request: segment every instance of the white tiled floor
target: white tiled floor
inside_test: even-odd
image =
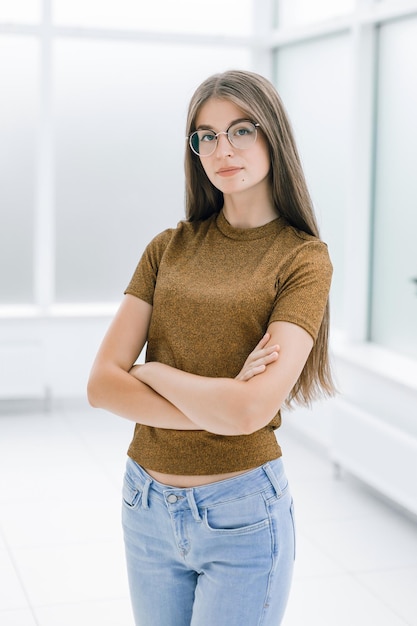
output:
[[[62,409],[48,414],[0,414],[0,625],[8,626],[133,626],[128,597],[120,524],[120,489],[126,450],[132,431],[132,423],[87,407],[79,410]],[[284,626],[417,626],[417,524],[390,506],[348,475],[335,480],[330,463],[285,426],[279,434],[296,507],[298,544],[295,577]]]

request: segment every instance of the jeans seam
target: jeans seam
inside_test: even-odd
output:
[[[262,626],[266,617],[270,599],[271,594],[272,582],[275,572],[277,556],[276,557],[275,546],[276,541],[274,535],[274,526],[270,510],[268,506],[268,513],[270,534],[270,538],[271,546],[270,544],[271,554],[271,566],[269,571],[265,597],[261,611],[260,617],[257,626]]]

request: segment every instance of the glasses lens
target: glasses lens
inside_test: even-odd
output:
[[[199,130],[192,133],[190,137],[190,145],[192,149],[197,155],[202,156],[207,156],[211,155],[214,151],[216,147],[217,141],[216,135],[212,131],[204,130]]]
[[[256,141],[257,135],[257,130],[256,125],[248,121],[234,123],[228,130],[227,136],[230,143],[237,149],[247,149]],[[197,130],[190,135],[189,142],[190,146],[194,153],[200,156],[209,156],[213,154],[216,148],[218,140],[217,137],[221,134],[226,134],[226,132],[222,132],[217,134],[211,130]]]
[[[235,147],[239,149],[246,149],[250,147],[255,141],[257,136],[257,131],[256,126],[252,123],[248,121],[239,122],[231,126],[228,131],[228,137],[231,144]]]

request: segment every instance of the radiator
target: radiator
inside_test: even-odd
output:
[[[412,513],[417,515],[417,438],[348,402],[339,399],[333,404],[329,450],[332,461],[345,469]]]

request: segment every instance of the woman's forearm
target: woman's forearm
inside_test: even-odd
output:
[[[189,419],[175,406],[165,398],[160,395],[153,389],[130,374],[114,366],[110,367],[93,369],[88,385],[88,398],[91,405],[97,408],[101,408],[137,423],[160,428],[179,430],[200,430],[201,428]]]
[[[252,352],[237,378],[212,378],[191,374],[157,362],[147,363],[138,369],[138,378],[174,405],[193,422],[205,430],[222,435],[240,435],[249,434],[266,426],[273,418],[298,380],[313,345],[313,340],[307,331],[295,324],[279,321],[271,324],[264,339],[269,339],[268,344],[262,350],[263,339]]]
[[[152,362],[140,367],[136,373],[139,379],[151,387],[159,394],[164,396],[200,428],[221,435],[241,435],[246,433],[246,415],[251,411],[249,395],[244,391],[248,383],[240,380],[225,378],[209,378],[187,373],[157,362]]]
[[[238,435],[245,434],[246,427],[245,420],[251,407],[250,396],[248,388],[245,383],[264,373],[271,364],[277,361],[279,354],[279,346],[275,344],[267,345],[270,339],[270,335],[267,331],[249,355],[235,379],[225,378],[210,378],[193,375],[159,363],[152,363],[144,365],[135,365],[130,370],[130,374],[145,383],[156,392],[178,408],[182,414],[187,416],[197,428],[223,435]],[[255,410],[259,413],[257,405]]]

